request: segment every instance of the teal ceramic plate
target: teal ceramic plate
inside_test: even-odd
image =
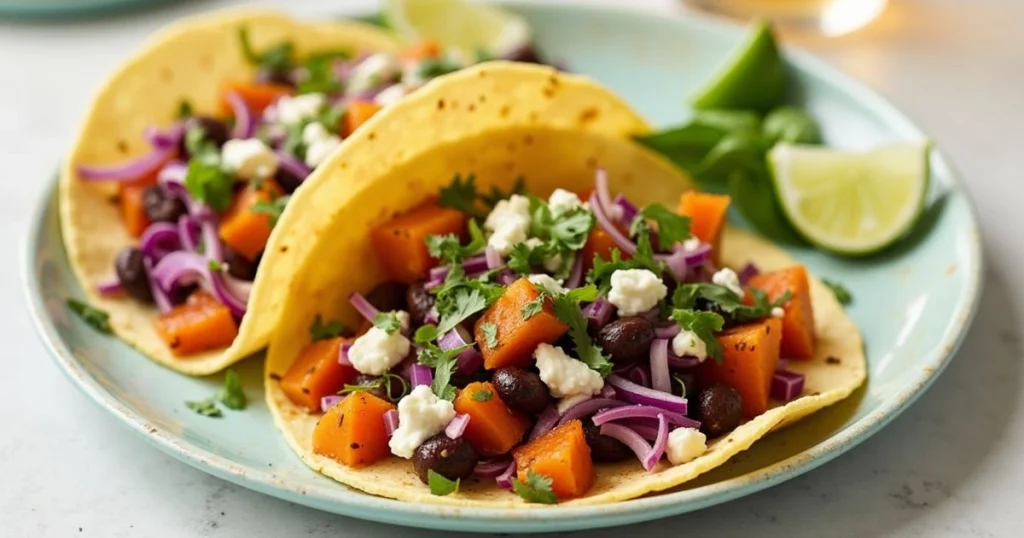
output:
[[[396,524],[456,530],[503,532],[556,531],[626,524],[695,510],[767,488],[826,463],[875,433],[920,395],[948,363],[970,322],[977,303],[982,265],[978,231],[967,196],[947,161],[937,151],[931,164],[934,177],[929,212],[914,236],[884,255],[866,260],[842,260],[805,249],[792,252],[819,276],[845,282],[856,298],[849,312],[864,332],[869,360],[868,386],[845,401],[759,443],[723,467],[682,488],[659,495],[604,506],[529,510],[457,508],[405,503],[362,494],[320,476],[303,466],[274,428],[262,397],[259,359],[240,365],[252,408],[219,420],[204,418],[184,408],[184,400],[204,398],[218,388],[222,378],[191,379],[155,365],[115,339],[100,336],[65,310],[64,298],[81,293],[69,269],[60,237],[55,195],[43,200],[27,244],[26,278],[29,307],[45,345],[73,382],[105,409],[166,452],[206,472],[269,495],[332,512]],[[740,28],[703,18],[672,18],[594,8],[513,4],[535,27],[540,49],[611,86],[661,126],[686,118],[685,98],[744,35]],[[801,90],[799,100],[822,122],[828,143],[845,148],[864,148],[888,141],[920,138],[924,135],[894,108],[862,86],[803,54],[793,53],[788,58]]]
[[[67,19],[102,15],[130,10],[167,2],[170,0],[0,0],[0,18],[25,19]]]

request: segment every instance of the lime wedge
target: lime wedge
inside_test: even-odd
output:
[[[867,152],[848,152],[817,146],[779,144],[769,152],[768,158],[777,195],[784,212],[795,229],[809,241],[825,250],[846,255],[861,255],[876,252],[890,245],[908,231],[921,214],[929,182],[928,158],[930,141],[893,143]]]
[[[384,18],[399,37],[408,43],[432,38],[446,48],[453,48],[462,52],[466,58],[476,58],[481,51],[495,57],[502,57],[518,48],[529,44],[531,37],[530,26],[522,17],[493,5],[470,3],[464,0],[384,0],[383,5]]]
[[[708,84],[691,99],[693,107],[699,109],[723,108],[734,109],[747,109],[765,112],[781,104],[784,100],[786,87],[786,70],[778,49],[770,24],[765,21],[761,21],[754,24],[747,37],[732,53]]]

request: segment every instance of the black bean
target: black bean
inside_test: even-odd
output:
[[[143,209],[148,219],[153,222],[160,222],[177,223],[180,217],[186,213],[187,209],[183,201],[179,198],[160,185],[153,185],[146,188],[143,193]]]
[[[425,319],[429,312],[434,308],[436,301],[436,297],[424,288],[424,283],[421,282],[410,285],[407,290],[406,297],[406,304],[411,320],[413,326],[419,326],[425,323]]]
[[[377,286],[365,296],[369,303],[380,311],[385,312],[404,310],[406,306],[406,299],[407,285],[396,282],[387,282]]]
[[[152,303],[153,299],[143,253],[136,247],[126,247],[116,255],[114,265],[117,276],[124,290],[133,298],[143,303]]]
[[[537,414],[544,410],[550,402],[551,398],[549,390],[538,374],[515,367],[504,367],[495,371],[492,382],[499,396],[504,403],[511,408],[529,414]]]
[[[278,168],[278,169],[274,176],[275,180],[287,194],[292,194],[303,183],[305,178],[296,175],[290,171],[284,166]]]
[[[386,385],[380,381],[380,377],[367,374],[360,374],[353,381],[352,385],[369,386],[375,386],[375,388],[367,392],[382,399],[389,400],[396,400],[402,395],[403,387],[402,382],[396,377],[390,377]]]
[[[191,294],[198,290],[198,284],[190,284],[186,285],[174,285],[168,294],[168,297],[171,303],[176,306],[185,303]]]
[[[262,254],[254,261],[249,260],[226,245],[223,245],[223,255],[224,263],[227,264],[228,273],[236,278],[248,281],[253,281],[255,277],[261,258]]]
[[[478,462],[479,457],[475,449],[467,442],[462,439],[450,439],[443,432],[428,439],[415,450],[412,458],[415,471],[424,483],[428,483],[428,471],[432,470],[451,480],[463,479],[469,477]]]
[[[651,345],[656,336],[653,324],[647,318],[636,316],[621,318],[610,323],[599,331],[597,339],[602,348],[610,355],[613,361],[619,364],[629,364],[646,360],[650,355]]]
[[[634,454],[626,445],[614,438],[600,434],[600,428],[592,423],[589,417],[584,420],[584,427],[585,439],[591,451],[591,456],[594,461],[610,463],[623,461],[634,456]]]
[[[289,71],[285,69],[274,69],[262,68],[257,71],[255,78],[256,82],[262,84],[274,84],[288,86],[293,86]]]
[[[182,137],[182,141],[180,147],[182,154],[189,155],[186,141],[188,139],[187,132],[197,129],[201,129],[204,134],[204,138],[215,145],[219,150],[229,138],[229,131],[226,125],[221,121],[215,118],[206,116],[193,116],[185,122],[186,136]]]
[[[742,397],[735,389],[727,385],[718,383],[701,390],[696,400],[697,417],[701,422],[701,430],[710,437],[716,437],[729,432],[738,427],[742,419]]]
[[[712,312],[720,315],[724,319],[723,329],[729,328],[737,324],[736,320],[733,315],[723,310],[719,304],[708,300],[703,297],[697,297],[694,303],[694,310]]]

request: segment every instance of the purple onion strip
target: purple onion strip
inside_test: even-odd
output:
[[[453,418],[445,428],[445,435],[451,439],[459,439],[464,433],[470,421],[471,417],[467,414],[460,413]]]

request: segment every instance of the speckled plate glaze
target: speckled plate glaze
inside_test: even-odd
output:
[[[839,280],[850,288],[857,300],[849,312],[864,332],[869,360],[869,383],[847,400],[767,438],[726,465],[674,491],[611,505],[528,510],[468,509],[405,503],[366,495],[328,480],[304,467],[276,431],[262,397],[259,357],[238,365],[252,407],[219,420],[200,417],[185,408],[183,401],[210,396],[221,384],[221,375],[199,380],[182,376],[148,361],[117,340],[97,334],[65,309],[65,297],[80,294],[60,239],[55,194],[51,191],[41,203],[25,248],[25,277],[28,305],[45,346],[75,385],[110,413],[164,451],[204,471],[249,488],[293,502],[344,515],[403,525],[456,530],[500,532],[561,531],[627,524],[692,511],[758,491],[808,471],[840,455],[882,428],[919,396],[949,362],[972,319],[978,301],[982,261],[978,230],[966,192],[940,151],[932,159],[933,184],[928,213],[909,238],[883,255],[863,260],[838,259],[810,250],[797,249],[792,252],[819,276]],[[533,23],[540,48],[580,72],[592,75],[619,92],[657,124],[666,125],[686,119],[685,98],[744,34],[741,28],[705,18],[672,18],[596,8],[511,4]],[[821,121],[829,144],[846,148],[865,148],[888,141],[922,138],[923,134],[897,110],[869,90],[802,53],[787,54],[799,88],[797,99]]]

